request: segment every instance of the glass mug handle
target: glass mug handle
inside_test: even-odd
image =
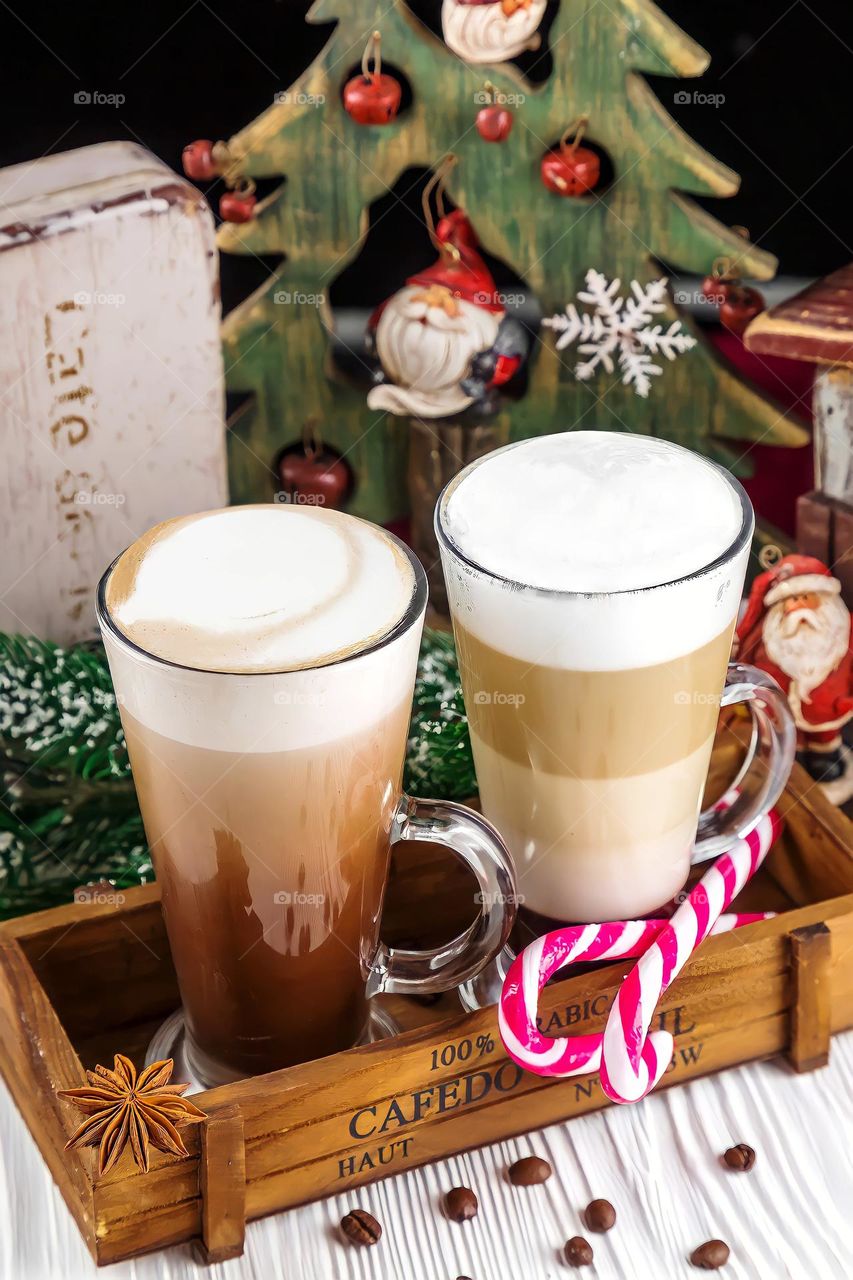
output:
[[[472,979],[495,958],[507,942],[515,918],[517,897],[515,875],[509,852],[495,828],[479,813],[453,802],[415,799],[404,794],[400,799],[391,828],[391,846],[402,840],[419,840],[442,844],[473,872],[479,888],[480,916],[462,933],[441,947],[423,950],[392,949],[380,942],[372,963],[366,991],[369,997],[380,993],[427,994],[450,990]]]
[[[773,678],[754,666],[732,662],[728,666],[721,707],[745,702],[751,713],[753,722],[751,739],[745,760],[737,776],[723,797],[711,808],[701,813],[692,858],[693,863],[702,862],[725,851],[737,837],[744,835],[776,804],[790,773],[796,750],[796,728],[786,696]]]

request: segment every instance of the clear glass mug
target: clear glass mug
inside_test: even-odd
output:
[[[471,979],[498,954],[509,936],[515,912],[514,872],[506,846],[485,818],[457,804],[411,798],[400,790],[419,646],[427,600],[427,581],[419,560],[398,542],[413,567],[416,585],[410,607],[398,625],[364,652],[323,666],[288,673],[235,675],[184,667],[146,653],[119,632],[106,604],[111,565],[98,586],[98,616],[120,709],[148,841],[151,847],[183,1008],[184,1027],[173,1018],[150,1050],[156,1057],[177,1053],[189,1074],[203,1087],[272,1070],[348,1048],[371,1034],[371,997],[380,993],[423,994],[448,990]],[[379,941],[379,925],[391,847],[400,840],[440,842],[467,864],[477,881],[479,913],[469,929],[443,947],[425,951],[392,949]],[[372,1017],[373,1035],[394,1028],[378,1010]]]
[[[450,536],[445,520],[448,499],[473,468],[488,462],[488,456],[462,471],[443,491],[436,508],[436,529],[447,587],[483,812],[499,828],[515,860],[520,904],[537,915],[565,922],[593,922],[640,917],[662,906],[682,888],[692,863],[720,854],[735,837],[748,831],[779,797],[794,759],[795,730],[787,701],[775,681],[756,668],[728,661],[754,527],[752,505],[736,479],[719,469],[736,494],[743,517],[733,544],[716,561],[674,583],[639,590],[592,594],[545,590],[497,576],[467,558]],[[720,707],[743,702],[753,715],[753,735],[746,759],[723,804],[699,813]],[[631,666],[625,664],[626,636],[630,637]]]

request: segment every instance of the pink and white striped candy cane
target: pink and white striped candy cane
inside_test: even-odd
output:
[[[560,1077],[585,1074],[602,1068],[602,1087],[617,1102],[636,1099],[615,1095],[622,1088],[631,1091],[625,1079],[644,1070],[644,1044],[653,1041],[663,1055],[663,1035],[670,1043],[665,1059],[655,1057],[655,1069],[662,1060],[662,1068],[643,1092],[654,1086],[671,1058],[672,1036],[658,1031],[644,1041],[657,1001],[680,970],[691,952],[706,937],[773,917],[771,913],[720,914],[760,864],[778,834],[779,821],[774,813],[707,871],[671,918],[573,926],[548,933],[526,948],[514,961],[504,982],[498,1013],[500,1034],[507,1053],[524,1068],[540,1075]],[[538,995],[554,972],[572,963],[634,957],[642,957],[617,995],[604,1035],[600,1033],[554,1039],[542,1033],[537,1025]],[[617,1062],[618,1087],[605,1086],[602,1053],[607,1054],[606,1037],[612,1026],[611,1039],[616,1043],[620,1027],[637,1027],[640,1033],[633,1031],[637,1068],[626,1043],[621,1059],[611,1048],[610,1066]],[[636,1001],[621,1000],[622,993],[645,962],[646,968]],[[657,969],[661,981],[654,992],[654,964],[645,957],[667,954]]]
[[[600,1076],[603,1092],[615,1102],[638,1102],[657,1084],[672,1059],[673,1038],[669,1031],[648,1032],[656,1005],[693,952],[712,930],[714,922],[761,865],[782,826],[775,810],[761,819],[757,826],[710,867],[624,981],[611,1009],[604,1033]]]

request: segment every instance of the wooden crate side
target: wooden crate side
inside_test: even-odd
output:
[[[91,1151],[64,1151],[64,1145],[82,1118],[54,1095],[57,1089],[78,1087],[83,1080],[83,1069],[43,989],[37,980],[20,946],[5,925],[0,927],[0,1071],[88,1247],[95,1254],[95,1221],[92,1183],[94,1160]]]
[[[604,1105],[595,1077],[553,1083],[521,1072],[502,1052],[493,1008],[426,1027],[391,1042],[366,1047],[254,1081],[240,1082],[198,1097],[201,1106],[237,1105],[246,1130],[247,1213],[250,1218],[356,1185],[416,1164]],[[676,1035],[673,1082],[786,1050],[791,1040],[792,977],[789,917],[751,927],[748,934],[712,938],[668,992],[656,1022]],[[148,1174],[124,1178],[115,1169],[97,1189],[102,1222],[118,1224],[123,1238],[131,1239],[150,1207],[179,1202],[189,1194],[197,1165],[198,1139],[192,1131],[186,1136],[194,1161],[162,1162]],[[543,1023],[551,1033],[601,1029],[616,990],[619,972],[600,970],[549,987],[542,1000]],[[833,992],[846,982],[845,954],[853,947],[853,902],[853,898],[791,913],[794,928],[817,923],[821,914],[827,916],[835,948],[831,977]],[[853,993],[837,1007],[836,1027],[853,1024]],[[472,1059],[478,1037],[492,1041],[490,1048]]]

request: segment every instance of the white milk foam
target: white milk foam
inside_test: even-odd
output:
[[[439,523],[453,547],[485,574],[441,548],[449,595],[458,620],[490,645],[527,661],[577,670],[622,669],[654,664],[693,650],[721,633],[736,615],[750,539],[736,558],[711,571],[705,569],[737,541],[744,519],[740,489],[717,467],[680,446],[649,437],[598,431],[575,431],[532,439],[500,449],[471,465],[449,485],[440,504]]]
[[[202,669],[234,673],[288,671],[322,664],[369,646],[393,629],[406,612],[414,592],[414,573],[406,557],[379,528],[360,520],[316,508],[274,504],[228,508],[166,522],[129,548],[121,559],[134,562],[129,582],[120,586],[108,604],[118,628],[139,646],[158,657]]]
[[[384,647],[372,648],[405,617],[418,588],[409,559],[380,528],[353,517],[317,509],[273,504],[231,508],[165,522],[132,545],[118,561],[107,586],[106,605],[119,631],[147,653],[180,666],[161,665],[123,644],[102,626],[113,676],[123,708],[150,729],[186,743],[230,751],[268,751],[310,747],[364,729],[411,697],[420,633],[417,623]]]

